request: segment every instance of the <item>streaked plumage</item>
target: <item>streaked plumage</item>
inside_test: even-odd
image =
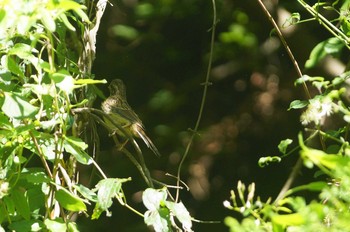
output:
[[[137,137],[142,139],[149,149],[150,148],[157,156],[161,156],[153,143],[150,139],[145,133],[145,129],[143,124],[138,116],[132,109],[129,105],[126,98],[126,89],[123,81],[119,79],[114,79],[109,86],[110,95],[101,105],[102,110],[113,118],[114,122],[124,128],[126,133],[130,133],[129,135],[132,137]],[[126,137],[124,133],[117,128],[106,119],[106,123],[112,127],[111,129],[119,135],[125,137]]]

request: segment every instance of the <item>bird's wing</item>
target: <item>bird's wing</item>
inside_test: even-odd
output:
[[[144,129],[142,122],[136,113],[130,108],[115,107],[112,109],[112,113],[118,114],[121,117],[127,120],[124,121],[128,121],[132,124],[136,123],[140,124],[140,126]]]

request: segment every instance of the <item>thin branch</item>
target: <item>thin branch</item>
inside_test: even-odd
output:
[[[262,8],[264,13],[265,13],[269,20],[271,22],[277,33],[277,34],[286,50],[290,58],[293,63],[295,69],[298,74],[299,78],[300,77],[303,75],[297,61],[296,60],[287,43],[279,27],[267,9],[263,3],[262,0],[258,0],[258,2]],[[311,95],[310,95],[309,91],[305,82],[303,82],[303,88],[308,98],[311,99]]]
[[[186,148],[185,152],[180,162],[177,173],[177,186],[180,186],[181,175],[181,171],[183,164],[187,157],[189,152],[189,150],[193,142],[194,138],[198,131],[199,126],[202,116],[206,99],[208,88],[211,83],[209,82],[211,69],[212,67],[212,63],[214,47],[215,36],[215,32],[217,20],[216,9],[216,4],[215,0],[212,0],[213,12],[213,21],[211,31],[211,38],[210,51],[208,64],[207,71],[205,79],[203,92],[201,103],[197,120],[191,136]],[[178,188],[176,192],[176,199],[175,201],[177,202],[179,198],[179,192],[180,188]]]

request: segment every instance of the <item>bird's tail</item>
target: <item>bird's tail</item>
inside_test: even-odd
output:
[[[160,157],[160,154],[158,150],[151,140],[145,133],[143,128],[138,125],[137,124],[138,128],[134,131],[136,131],[138,136],[142,139],[147,146],[147,147],[153,151],[153,153],[159,157]]]

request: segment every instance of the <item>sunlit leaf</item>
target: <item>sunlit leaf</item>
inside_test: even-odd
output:
[[[7,68],[13,73],[17,75],[22,78],[25,78],[25,76],[23,72],[19,66],[14,60],[14,59],[8,56],[7,59]]]
[[[54,80],[55,83],[57,87],[68,94],[71,94],[74,89],[74,80],[70,73],[65,70],[61,70],[51,75],[51,79]]]
[[[104,78],[103,80],[87,79],[77,79],[79,80],[75,80],[74,83],[74,84],[79,85],[94,84],[106,84],[107,82]]]
[[[34,117],[38,111],[38,107],[36,107],[32,105],[22,97],[18,94],[14,93],[4,92],[5,97],[4,102],[1,108],[5,115],[6,114],[8,117],[13,118],[19,119],[30,118],[34,118]]]
[[[344,46],[344,44],[342,41],[335,37],[334,37],[321,42],[315,46],[313,50],[311,51],[309,59],[306,61],[305,66],[307,68],[311,68],[315,66],[317,64],[327,55],[333,55],[339,53]]]
[[[121,201],[123,197],[123,193],[121,191],[122,182],[123,183],[132,179],[130,178],[124,179],[112,178],[108,178],[100,181],[99,182],[96,186],[94,190],[95,191],[97,191],[97,202],[93,211],[92,219],[98,219],[101,214],[105,211],[106,212],[106,216],[111,216],[111,212],[108,211],[108,209],[112,204],[113,203],[112,199],[115,198],[119,198]]]
[[[66,151],[74,156],[77,160],[79,162],[83,164],[88,165],[92,163],[92,158],[84,151],[87,147],[87,144],[82,141],[81,139],[73,137],[66,137],[63,145]]]
[[[293,213],[295,214],[279,215],[275,215],[271,218],[273,222],[283,226],[296,225],[300,225],[304,223],[305,221],[305,219],[301,214],[297,213]]]
[[[107,210],[112,204],[112,199],[118,196],[119,193],[121,189],[122,183],[125,182],[125,179],[109,178],[108,179],[104,179],[98,182],[95,189],[96,190],[98,191],[97,196],[98,203],[102,210]]]
[[[288,146],[294,141],[290,139],[286,139],[284,140],[283,140],[279,143],[278,147],[279,151],[283,154],[285,154],[288,147]]]
[[[288,110],[295,109],[299,109],[303,108],[308,105],[308,101],[295,100],[291,102],[289,107]]]
[[[259,158],[258,164],[260,167],[264,167],[270,164],[270,163],[279,162],[282,160],[281,157],[275,156],[265,156],[267,157],[263,157]]]
[[[26,177],[25,175],[27,181],[31,183],[44,183],[44,182],[48,183],[50,182],[50,178],[43,172],[45,171],[34,171],[32,172],[26,173]]]
[[[65,232],[67,231],[67,227],[65,222],[64,222],[62,218],[58,218],[54,220],[46,219],[45,219],[44,223],[49,231],[61,232]]]
[[[162,189],[161,190],[151,189],[153,188],[148,188],[143,192],[142,197],[143,203],[146,207],[148,209],[153,211],[159,209],[161,205],[166,200],[167,196],[167,195],[166,191]]]
[[[166,201],[165,204],[167,207],[171,212],[180,222],[185,230],[187,231],[191,230],[192,226],[192,222],[190,214],[182,202],[177,203],[173,202]]]
[[[73,185],[74,189],[76,189],[82,196],[91,201],[96,202],[97,200],[97,196],[95,192],[86,187],[82,185],[78,184],[79,185]]]
[[[56,25],[54,19],[50,13],[45,9],[44,9],[40,12],[41,14],[41,20],[44,25],[49,31],[54,32],[56,29]]]
[[[170,216],[170,211],[166,208],[162,208],[164,209],[161,209],[154,211],[149,210],[145,212],[144,217],[144,221],[146,225],[151,226],[152,226],[155,232],[172,231],[170,225],[171,225]]]
[[[65,189],[63,188],[56,191],[55,195],[55,199],[59,202],[62,207],[68,210],[75,212],[82,211],[86,211],[86,206],[82,199]]]

